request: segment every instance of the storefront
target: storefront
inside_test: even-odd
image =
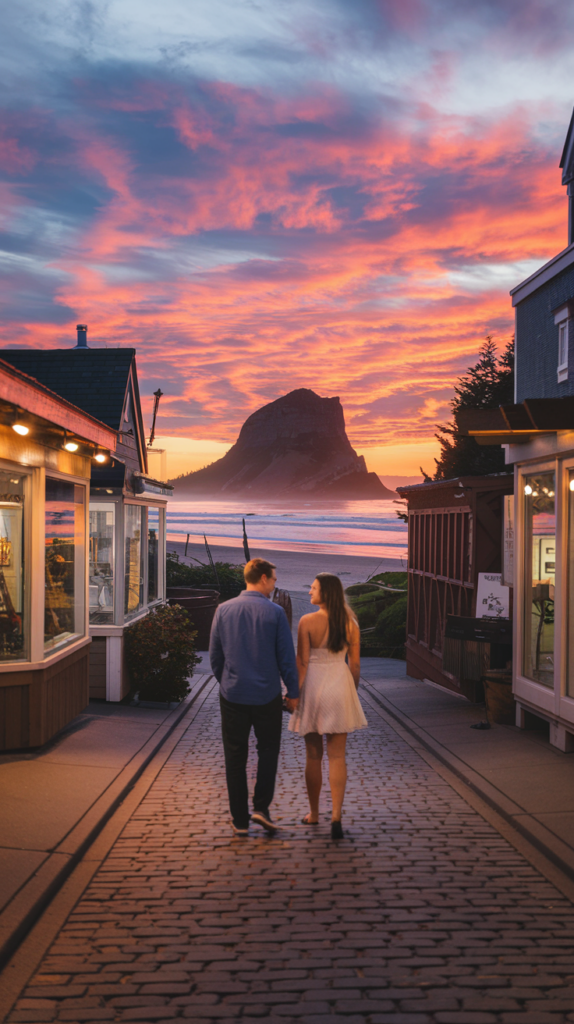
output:
[[[92,461],[89,499],[88,534],[88,591],[89,631],[92,641],[89,656],[90,698],[118,702],[129,693],[131,682],[124,655],[124,636],[127,629],[165,600],[165,508],[173,487],[154,479],[148,473],[145,433],[140,399],[135,350],[126,348],[88,348],[86,325],[79,325],[76,348],[33,350],[6,350],[1,354],[10,363],[92,415],[98,415],[113,433],[116,442],[113,459]]]
[[[138,478],[139,494],[127,498],[118,487],[116,494],[102,493],[113,488],[93,488],[89,508],[89,611],[90,633],[93,639],[90,655],[90,695],[96,698],[118,701],[129,691],[129,676],[124,664],[123,642],[125,630],[165,600],[165,506],[172,489],[140,474]]]
[[[515,581],[514,693],[517,704],[517,725],[525,726],[525,712],[532,712],[550,722],[550,741],[562,751],[574,750],[574,433],[560,431],[540,438],[529,445],[509,445],[509,459],[515,462]]]
[[[94,458],[109,462],[116,445],[116,433],[0,359],[0,750],[35,747],[44,743],[87,706],[89,653],[87,531],[90,475]]]

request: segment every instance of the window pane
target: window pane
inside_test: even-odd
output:
[[[111,503],[98,503],[90,502],[89,521],[89,602],[90,622],[95,624],[112,623],[114,618],[114,557],[115,505]]]
[[[525,524],[525,609],[524,632],[524,676],[550,687],[554,685],[554,600],[555,578],[555,479],[553,471],[524,478]]]
[[[142,535],[142,506],[126,504],[124,509],[125,513],[125,602],[124,609],[126,617],[132,617],[143,607]]]
[[[68,482],[46,478],[45,534],[45,649],[48,653],[84,635],[84,488]]]
[[[24,658],[24,641],[27,628],[24,616],[24,562],[23,529],[24,499],[23,487],[24,477],[16,472],[0,471],[0,662]]]
[[[148,506],[148,604],[158,599],[159,595],[159,552],[160,530],[160,509]]]

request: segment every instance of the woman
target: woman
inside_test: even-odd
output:
[[[289,723],[289,729],[305,737],[307,755],[305,776],[310,808],[302,823],[313,825],[318,823],[319,799],[322,782],[323,734],[327,735],[327,749],[332,806],[331,838],[342,839],[341,813],[347,777],[345,750],[348,733],[367,726],[367,722],[357,695],[360,667],[360,634],[358,624],[346,601],[340,579],[331,573],[319,573],[310,588],[311,604],[319,606],[319,611],[302,616],[299,624],[297,659],[299,674],[300,702]]]

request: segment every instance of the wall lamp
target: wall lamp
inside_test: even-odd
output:
[[[65,435],[65,439],[63,447],[66,451],[71,452],[75,452],[79,449],[79,444],[73,440],[68,440],[68,436],[66,431]]]
[[[25,436],[29,433],[29,429],[26,425],[18,422],[12,424],[12,428],[15,432],[21,436]]]
[[[102,452],[97,452],[94,456],[95,461],[99,463],[103,463],[107,460],[108,456],[104,453]]]

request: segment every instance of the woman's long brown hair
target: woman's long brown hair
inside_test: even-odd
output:
[[[354,621],[354,616],[346,601],[341,579],[333,574],[321,571],[316,577],[321,589],[321,601],[325,606],[328,614],[329,630],[327,648],[333,653],[339,653],[348,642],[348,630],[349,620]]]

